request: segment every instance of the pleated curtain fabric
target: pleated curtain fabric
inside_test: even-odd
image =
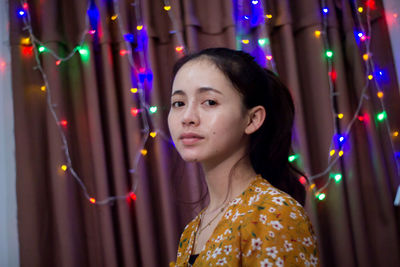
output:
[[[58,127],[47,106],[47,93],[40,90],[43,80],[35,65],[35,57],[22,54],[20,39],[27,35],[22,22],[15,14],[21,2],[12,0],[10,4],[10,22],[15,124],[17,174],[18,222],[21,266],[91,266],[95,267],[132,266],[166,266],[175,258],[180,234],[185,226],[207,203],[207,190],[199,165],[183,162],[171,144],[161,138],[150,138],[146,146],[148,154],[142,158],[135,173],[129,172],[138,151],[142,135],[140,117],[132,117],[130,109],[138,104],[130,92],[132,70],[127,59],[118,53],[125,45],[116,23],[109,19],[114,11],[109,1],[95,1],[100,13],[101,39],[96,43],[87,38],[91,58],[86,62],[77,55],[57,66],[54,58],[44,53],[40,55],[57,114],[69,121],[65,131],[73,166],[91,194],[100,200],[113,195],[123,195],[129,192],[133,179],[138,182],[136,201],[119,200],[109,205],[93,205],[85,198],[82,190],[70,173],[59,171],[65,157]],[[350,148],[334,169],[343,173],[343,182],[328,186],[326,200],[319,202],[309,193],[307,203],[307,209],[318,235],[323,266],[400,266],[400,210],[392,204],[399,180],[388,133],[371,118],[371,123],[365,124],[356,121],[350,133]],[[295,101],[296,111],[294,146],[301,154],[304,168],[311,175],[325,170],[328,164],[329,148],[333,132],[333,118],[323,42],[314,36],[314,30],[322,30],[321,8],[318,0],[275,0],[263,2],[273,17],[268,26],[273,54],[280,77],[288,85]],[[179,56],[174,50],[179,43],[173,30],[182,33],[188,53],[219,46],[234,48],[236,44],[233,0],[190,0],[170,1],[174,23],[169,19],[162,0],[121,1],[119,19],[124,21],[127,31],[135,29],[137,13],[132,11],[132,4],[138,7],[148,36],[148,46],[145,52],[148,67],[153,73],[152,87],[149,91],[150,104],[160,107],[152,117],[151,127],[169,133],[166,120],[169,111],[172,67]],[[335,55],[336,85],[338,110],[345,114],[338,127],[345,129],[357,107],[366,78],[363,62],[353,34],[356,24],[350,1],[331,0],[326,2],[330,10],[328,36]],[[29,1],[34,34],[47,46],[61,55],[66,55],[78,44],[85,26],[87,2],[79,0],[39,1]],[[375,62],[387,70],[390,80],[382,85],[389,123],[392,128],[400,129],[400,100],[387,28],[380,1],[376,1],[377,9],[372,11],[372,51]],[[363,111],[373,115],[380,108],[375,86],[367,90],[368,98],[363,104]],[[321,187],[329,177],[325,175],[315,183]],[[400,145],[394,141],[398,151]]]

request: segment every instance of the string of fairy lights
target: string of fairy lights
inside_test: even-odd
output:
[[[272,70],[276,73],[277,72],[275,62],[272,55],[271,45],[267,25],[272,18],[272,14],[266,12],[267,8],[264,6],[262,1],[254,0],[250,2],[243,0],[236,0],[234,3],[234,8],[236,20],[236,48],[252,54],[260,65]],[[251,28],[256,28],[257,30],[256,34],[249,33]]]
[[[62,149],[65,155],[65,163],[60,166],[62,171],[69,172],[78,183],[87,199],[93,204],[102,205],[116,200],[129,198],[136,199],[136,191],[138,179],[135,177],[140,158],[147,155],[146,142],[151,138],[158,136],[170,143],[170,138],[162,131],[158,129],[151,130],[148,118],[158,110],[157,106],[150,106],[145,100],[146,93],[151,86],[152,74],[145,52],[147,39],[146,30],[141,14],[140,0],[135,0],[131,5],[135,12],[136,28],[132,31],[128,31],[127,23],[123,21],[120,11],[118,0],[112,0],[113,13],[110,17],[110,21],[117,22],[119,31],[123,37],[125,49],[120,49],[119,54],[126,57],[136,79],[132,79],[132,86],[129,91],[137,98],[138,107],[132,107],[130,111],[133,117],[140,117],[143,125],[141,141],[129,172],[132,176],[130,191],[123,195],[111,196],[98,201],[89,191],[73,167],[69,151],[69,146],[64,131],[68,125],[68,121],[60,118],[56,111],[57,104],[52,101],[51,89],[47,75],[42,66],[41,55],[49,55],[53,57],[57,66],[71,59],[75,54],[79,54],[83,62],[90,59],[90,50],[86,43],[91,36],[94,41],[98,38],[99,12],[93,0],[88,1],[84,28],[77,46],[65,57],[60,56],[37,38],[33,32],[28,4],[26,0],[20,0],[21,7],[18,12],[24,23],[24,30],[28,31],[28,36],[21,39],[22,53],[34,55],[36,63],[35,69],[39,71],[43,80],[42,91],[46,92],[48,108],[58,128],[62,142]],[[365,93],[374,81],[382,111],[375,116],[376,121],[383,123],[388,133],[394,138],[399,135],[397,130],[392,131],[389,124],[383,98],[384,94],[378,80],[383,71],[376,69],[370,49],[371,35],[371,25],[370,10],[375,8],[375,2],[371,0],[358,4],[357,0],[353,0],[356,11],[359,28],[356,37],[361,50],[366,51],[361,55],[364,61],[366,74],[365,82],[357,108],[343,133],[339,132],[338,123],[344,117],[344,113],[338,113],[335,107],[335,103],[337,94],[335,88],[336,72],[334,68],[334,52],[330,46],[328,35],[328,17],[330,12],[325,0],[320,0],[322,20],[322,29],[314,32],[315,38],[322,38],[328,72],[328,76],[334,132],[329,149],[328,164],[327,168],[322,172],[309,177],[310,187],[317,199],[322,200],[326,198],[326,189],[332,181],[339,183],[343,177],[341,173],[332,171],[339,159],[343,156],[345,143],[348,142],[350,130],[356,121],[365,122],[369,119],[368,114],[361,115],[362,102],[370,97]],[[272,14],[268,13],[262,2],[257,0],[248,1],[242,0],[234,0],[237,34],[237,49],[243,50],[254,55],[259,63],[276,72],[276,68],[272,53],[267,27],[268,22],[272,19]],[[172,29],[170,33],[176,36],[176,45],[175,50],[178,56],[184,55],[186,51],[186,46],[181,32],[178,31],[178,25],[174,16],[169,0],[162,0],[163,8],[172,22]],[[330,178],[318,189],[313,181],[328,174]],[[293,162],[301,156],[297,153],[289,156],[288,161]],[[400,153],[396,151],[391,137],[391,147],[395,157],[399,157]],[[258,27],[255,40],[249,29]],[[365,29],[361,17],[365,13],[367,24]],[[395,203],[400,204],[400,185]],[[398,175],[400,175],[399,161],[395,159]],[[301,176],[300,182],[307,186],[307,180]],[[0,61],[0,67],[4,69],[5,63]],[[135,54],[138,60],[133,61]]]
[[[333,167],[339,158],[343,156],[344,152],[343,147],[348,139],[351,128],[356,121],[366,122],[368,114],[361,115],[361,110],[364,100],[369,98],[366,92],[373,80],[377,91],[377,95],[382,110],[375,117],[376,121],[383,123],[389,135],[394,137],[398,136],[398,131],[392,131],[389,124],[385,107],[382,99],[384,95],[378,80],[379,75],[383,75],[382,71],[376,71],[374,63],[372,59],[372,53],[370,49],[370,44],[372,36],[370,11],[375,5],[375,1],[366,1],[363,6],[355,0],[352,2],[356,8],[355,13],[357,18],[357,22],[360,28],[355,34],[359,41],[360,51],[364,50],[362,57],[364,62],[366,75],[365,80],[365,84],[361,91],[360,99],[356,110],[354,113],[343,134],[339,133],[335,123],[334,137],[332,140],[336,139],[338,153],[332,147],[332,142],[330,147],[328,168],[324,172],[310,177],[311,182],[312,181],[328,173]],[[327,35],[327,18],[329,11],[324,0],[321,1],[323,17],[323,30],[321,34],[324,40],[326,54],[329,74],[329,82],[331,97],[332,101],[336,94],[333,86],[336,78],[336,73],[333,67],[333,59],[334,55],[333,51],[329,49],[329,43]],[[322,187],[315,189],[315,183],[311,184],[311,189],[313,189],[316,197],[320,200],[324,199],[326,195],[324,192],[332,180],[339,184],[342,178],[342,174],[330,172],[328,179]],[[344,113],[338,113],[332,110],[336,120],[340,120],[344,117]],[[361,19],[362,13],[366,13],[367,28],[365,29]],[[392,138],[389,137],[394,158],[396,154],[394,143]],[[395,158],[395,163],[397,170],[397,175],[400,176],[400,168],[399,163]],[[319,35],[316,31],[316,36]]]
[[[340,183],[343,177],[342,173],[332,171],[345,152],[345,148],[346,144],[349,140],[349,134],[353,125],[357,120],[360,122],[366,122],[368,118],[368,114],[361,115],[362,105],[365,99],[369,99],[367,91],[373,81],[374,82],[381,105],[381,111],[375,117],[377,122],[382,122],[386,128],[389,135],[396,138],[400,133],[396,130],[392,131],[389,124],[386,111],[383,100],[383,92],[378,81],[379,76],[383,75],[381,70],[376,71],[370,50],[371,34],[371,25],[370,10],[375,7],[375,1],[371,0],[364,1],[360,4],[355,0],[353,0],[353,4],[356,8],[357,22],[360,28],[356,34],[357,42],[360,47],[360,51],[365,50],[361,55],[364,61],[366,77],[357,108],[343,132],[338,129],[339,121],[344,118],[344,114],[337,111],[336,98],[338,94],[335,89],[335,82],[337,75],[334,66],[335,53],[331,48],[328,36],[328,18],[330,11],[325,0],[320,0],[322,23],[322,30],[317,30],[313,33],[316,39],[321,39],[323,44],[328,73],[328,84],[331,103],[333,130],[333,134],[329,148],[327,168],[321,172],[308,177],[309,182],[302,176],[299,181],[310,189],[318,200],[324,200],[326,196],[326,189],[332,181]],[[257,52],[254,48],[257,42],[250,42],[249,37],[255,35],[249,28],[253,28],[258,26],[259,11],[262,10],[262,14],[267,21],[272,18],[272,14],[267,13],[262,6],[262,1],[255,0],[251,1],[237,0],[235,4],[237,32],[237,49],[245,50],[255,56],[259,63],[263,66],[264,62],[257,57]],[[263,48],[264,40],[268,40],[267,52],[266,56],[267,62],[274,63],[269,44],[269,37],[262,39],[258,39],[258,45]],[[328,174],[329,178],[318,189],[313,181]],[[299,152],[288,157],[289,162],[293,162],[300,157]],[[392,138],[391,141],[391,147],[395,158],[400,156],[400,152],[396,152]],[[365,29],[361,19],[361,14],[366,14],[367,28]],[[400,205],[400,185],[398,191],[396,198],[395,205]],[[400,168],[398,160],[395,159],[397,173],[400,177]],[[266,66],[276,72],[274,66]],[[265,23],[260,24],[265,28]],[[250,14],[246,13],[250,9]]]
[[[123,37],[126,49],[121,49],[118,53],[122,56],[127,56],[128,61],[131,68],[136,71],[135,76],[137,85],[130,88],[131,93],[138,96],[139,108],[133,106],[130,111],[134,118],[140,113],[146,113],[141,116],[143,127],[140,132],[144,135],[141,139],[138,151],[135,156],[132,167],[129,171],[132,175],[131,190],[123,195],[110,196],[101,200],[96,199],[93,195],[89,194],[87,187],[74,168],[72,162],[69,151],[69,145],[64,131],[68,125],[68,121],[60,118],[56,111],[57,104],[53,102],[51,94],[52,90],[46,72],[42,66],[42,62],[40,57],[42,54],[51,55],[55,60],[56,66],[71,59],[78,52],[82,60],[88,62],[90,55],[90,50],[86,43],[88,36],[92,36],[93,40],[98,39],[99,30],[98,32],[100,13],[94,1],[90,0],[87,4],[85,20],[85,27],[78,43],[67,56],[63,57],[59,55],[53,50],[48,47],[40,40],[34,34],[31,22],[31,17],[28,3],[24,0],[20,1],[21,8],[17,12],[24,24],[24,30],[28,31],[28,36],[21,39],[22,51],[23,55],[34,55],[36,63],[35,69],[39,71],[42,77],[43,83],[41,90],[47,94],[47,105],[52,116],[57,125],[62,142],[62,149],[64,152],[66,162],[59,167],[64,172],[69,172],[78,183],[85,197],[90,203],[98,205],[108,204],[116,200],[129,198],[135,200],[138,181],[134,176],[141,157],[146,156],[148,152],[145,147],[149,137],[155,138],[158,135],[169,142],[171,142],[165,133],[158,129],[151,131],[149,122],[146,114],[150,115],[156,113],[158,109],[157,106],[150,106],[145,100],[145,79],[151,83],[152,77],[151,68],[147,67],[148,63],[144,52],[147,35],[145,33],[146,29],[144,26],[140,11],[140,1],[136,0],[131,4],[135,11],[136,25],[135,33],[126,31],[119,10],[119,2],[115,0],[112,1],[114,12],[110,17],[110,21],[117,21],[119,30]],[[179,55],[183,55],[185,51],[185,45],[181,34],[178,30],[173,30],[169,33],[177,35],[178,45],[175,49]],[[164,9],[168,14],[172,22],[173,28],[177,26],[173,14],[170,12],[171,6],[168,1],[164,1]],[[134,63],[133,56],[135,53],[138,57],[138,64]],[[132,49],[135,41],[136,49]]]

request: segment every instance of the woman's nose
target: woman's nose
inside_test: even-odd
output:
[[[200,119],[198,115],[198,113],[196,109],[193,105],[188,105],[183,115],[182,122],[183,125],[198,125]]]

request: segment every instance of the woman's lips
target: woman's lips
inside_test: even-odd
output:
[[[198,142],[203,139],[205,138],[203,137],[193,133],[184,133],[186,134],[182,134],[179,139],[181,140],[184,145],[192,145]]]
[[[183,138],[181,139],[183,144],[186,145],[192,145],[198,142],[204,138],[192,137],[194,138]]]

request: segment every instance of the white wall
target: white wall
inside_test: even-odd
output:
[[[11,71],[9,35],[8,25],[9,25],[8,0],[0,0],[0,265],[6,267],[15,267],[19,266],[19,247],[18,240],[17,217],[16,188],[15,141],[14,134],[14,122],[11,79]],[[5,68],[1,66],[4,61],[6,64]]]

